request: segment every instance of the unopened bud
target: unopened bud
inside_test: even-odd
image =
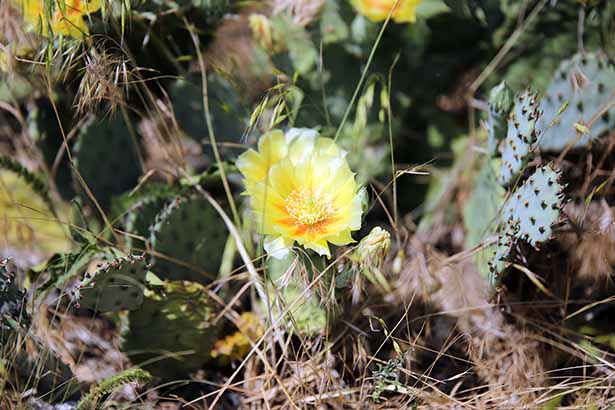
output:
[[[361,240],[355,252],[359,264],[368,266],[372,265],[379,266],[383,263],[385,257],[390,249],[391,241],[389,232],[379,227],[374,227],[370,233]]]

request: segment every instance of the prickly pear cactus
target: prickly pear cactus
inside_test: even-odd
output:
[[[123,349],[134,364],[142,367],[154,376],[167,380],[175,380],[185,378],[188,374],[197,370],[210,358],[210,352],[218,338],[219,326],[212,323],[215,313],[214,307],[210,302],[206,290],[202,285],[185,281],[164,282],[162,288],[147,292],[141,308],[130,313],[128,330],[124,337]]]
[[[490,91],[488,103],[489,108],[487,125],[488,137],[488,151],[490,155],[494,155],[497,151],[498,142],[505,137],[508,115],[512,107],[513,101],[513,94],[511,90],[504,81]]]
[[[208,78],[209,105],[213,127],[217,141],[236,142],[245,131],[248,125],[244,120],[247,116],[247,111],[243,106],[238,94],[230,83],[219,75],[211,74]],[[187,135],[199,142],[209,142],[209,133],[205,121],[201,78],[195,77],[190,77],[179,80],[172,84],[169,90],[169,95],[178,124]],[[219,150],[223,157],[240,153],[236,149],[220,146]],[[209,159],[213,161],[213,151],[207,143],[204,148]]]
[[[560,173],[553,169],[551,165],[546,165],[539,168],[518,188],[513,192],[504,206],[503,215],[504,224],[501,230],[496,250],[495,256],[490,265],[492,274],[500,274],[506,267],[506,261],[517,240],[521,239],[535,247],[551,238],[553,225],[557,223],[559,219],[564,200],[563,187],[559,182]]]
[[[212,281],[216,276],[220,266],[228,233],[226,226],[216,211],[206,200],[195,197],[189,198],[178,198],[172,201],[156,218],[154,225],[150,228],[151,234],[151,244],[155,256],[152,262],[152,269],[161,279],[176,280],[189,280],[206,284]]]
[[[602,112],[612,100],[615,89],[615,70],[601,51],[596,53],[577,54],[568,60],[563,61],[552,80],[541,103],[544,114],[537,123],[537,127],[542,133],[539,144],[541,151],[561,151],[567,147],[576,148],[585,146],[615,125],[615,106],[607,111]],[[589,132],[581,132],[578,125],[588,128]]]
[[[87,273],[78,288],[79,295],[78,299],[81,306],[104,312],[114,312],[122,310],[134,310],[139,308],[143,302],[148,266],[143,256],[130,255],[126,258],[118,258],[108,262],[101,262],[94,273]]]
[[[513,195],[507,202],[504,213],[505,218],[519,224],[519,231],[517,236],[535,247],[539,244],[548,240],[552,233],[552,225],[556,223],[559,217],[564,197],[563,192],[563,187],[559,182],[559,174],[548,165],[537,169]]]
[[[79,173],[96,199],[104,209],[109,206],[112,196],[118,195],[132,188],[137,184],[140,173],[140,168],[135,146],[123,119],[118,115],[101,120],[93,117],[80,129],[79,137],[74,149],[75,164]],[[85,197],[78,175],[74,173],[73,177],[76,188]]]
[[[538,138],[538,133],[535,127],[536,122],[541,115],[536,98],[535,94],[528,90],[515,98],[514,107],[508,119],[508,126],[506,138],[504,142],[502,153],[502,163],[498,179],[499,183],[505,186],[512,184],[528,162],[531,156]]]
[[[28,103],[28,111],[27,122],[29,135],[36,143],[49,169],[54,169],[55,177],[55,187],[63,198],[70,199],[75,196],[74,186],[72,180],[70,163],[65,156],[56,164],[58,151],[61,150],[64,142],[62,135],[62,130],[58,123],[54,107],[48,99],[41,98]],[[67,112],[67,105],[61,97],[58,101],[53,101],[61,118],[69,116]]]
[[[132,205],[126,215],[124,224],[127,234],[125,238],[127,247],[139,246],[143,247],[143,243],[135,237],[139,237],[149,239],[150,235],[150,227],[155,220],[156,216],[167,206],[172,199],[170,196],[159,194],[155,194],[145,196]]]

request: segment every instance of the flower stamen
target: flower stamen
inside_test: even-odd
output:
[[[285,209],[289,216],[299,225],[311,226],[316,225],[325,221],[335,212],[331,200],[325,197],[317,196],[309,189],[294,189],[288,196],[285,201]]]

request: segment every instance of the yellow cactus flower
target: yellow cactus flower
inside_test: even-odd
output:
[[[258,227],[265,236],[265,248],[270,255],[279,258],[285,257],[292,246],[297,243],[324,255],[330,256],[329,243],[340,246],[353,242],[351,232],[360,228],[362,211],[362,197],[354,176],[347,163],[344,152],[330,139],[321,137],[312,129],[291,129],[285,134],[278,130],[265,134],[259,142],[259,151],[250,150],[240,156],[236,164],[244,176],[246,192],[251,198],[252,210]]]
[[[53,2],[53,14],[49,23],[54,33],[80,39],[89,33],[88,28],[83,17],[98,10],[101,8],[101,0],[47,0]],[[48,36],[48,26],[44,19],[45,7],[45,0],[12,0],[22,8],[25,21],[38,32],[44,36]],[[63,8],[59,2],[64,2]]]
[[[376,22],[384,21],[394,7],[395,7],[390,18],[397,23],[401,23],[414,22],[416,19],[415,11],[421,0],[351,0],[352,4],[358,12],[366,17],[370,20]]]

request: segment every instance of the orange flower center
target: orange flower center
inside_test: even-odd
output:
[[[297,224],[310,226],[319,224],[327,220],[334,212],[333,204],[330,199],[319,196],[315,196],[311,190],[307,189],[294,189],[285,200],[285,209],[288,214]]]

